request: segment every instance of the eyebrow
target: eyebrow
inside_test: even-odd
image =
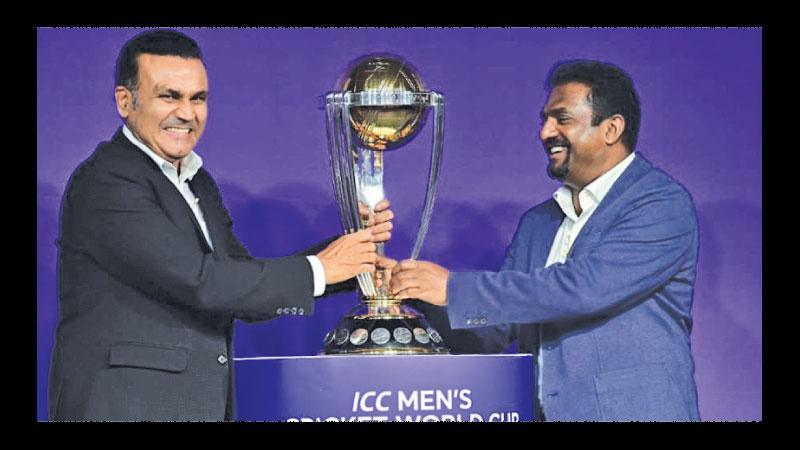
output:
[[[540,117],[542,120],[546,120],[548,116],[549,117],[556,116],[562,113],[568,113],[567,109],[563,107],[558,107],[560,108],[555,108],[548,111],[547,112],[543,110],[540,113]]]
[[[154,92],[157,93],[165,91],[170,95],[175,98],[179,99],[183,97],[183,93],[179,91],[169,88],[164,87],[159,85],[154,86]],[[204,91],[199,91],[194,94],[189,98],[193,100],[207,97],[207,91],[203,90]]]

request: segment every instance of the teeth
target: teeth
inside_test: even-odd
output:
[[[550,150],[550,155],[562,152],[566,150],[566,147],[558,146],[554,147],[553,146]]]
[[[168,131],[185,133],[189,133],[191,130],[187,128],[179,128],[173,127],[169,127],[165,129]]]

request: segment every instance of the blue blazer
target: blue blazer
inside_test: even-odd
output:
[[[499,272],[451,272],[447,288],[449,324],[454,328],[471,328],[481,337],[482,351],[499,351],[518,338],[521,352],[543,353],[541,396],[543,411],[548,420],[699,420],[693,361],[690,351],[691,310],[698,249],[698,226],[692,198],[682,186],[638,155],[617,181],[579,234],[565,262],[544,267],[553,241],[564,214],[552,198],[524,213]]]

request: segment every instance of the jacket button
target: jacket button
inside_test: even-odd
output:
[[[291,314],[296,315],[297,313],[297,309],[296,307],[292,307],[291,310]]]
[[[467,325],[472,325],[472,319],[467,319],[466,322]]]
[[[283,310],[282,308],[278,308],[276,311],[277,314],[279,315],[283,314]]]
[[[481,318],[480,320],[480,324],[483,325],[485,325],[487,323],[487,319],[485,318]]]
[[[226,356],[222,355],[219,355],[217,359],[218,363],[221,365],[225,365],[227,361],[227,360]]]
[[[303,308],[299,308],[298,310],[298,314],[302,315],[304,314],[304,310]]]

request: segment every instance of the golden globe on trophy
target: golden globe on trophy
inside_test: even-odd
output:
[[[442,94],[432,91],[426,92],[418,73],[404,58],[386,54],[365,56],[356,61],[337,87],[338,91],[326,95],[327,134],[334,189],[343,230],[349,233],[365,228],[358,207],[359,201],[367,206],[371,213],[378,202],[384,198],[383,179],[386,156],[411,141],[423,126],[429,110],[433,109],[433,136],[426,196],[411,259],[417,259],[427,232],[435,199],[443,143],[444,101]],[[385,284],[377,285],[371,274],[363,273],[357,276],[362,303],[350,311],[324,339],[324,354],[434,354],[449,353],[438,332],[425,320],[424,316],[388,293]],[[384,254],[383,244],[378,244],[378,254]]]

